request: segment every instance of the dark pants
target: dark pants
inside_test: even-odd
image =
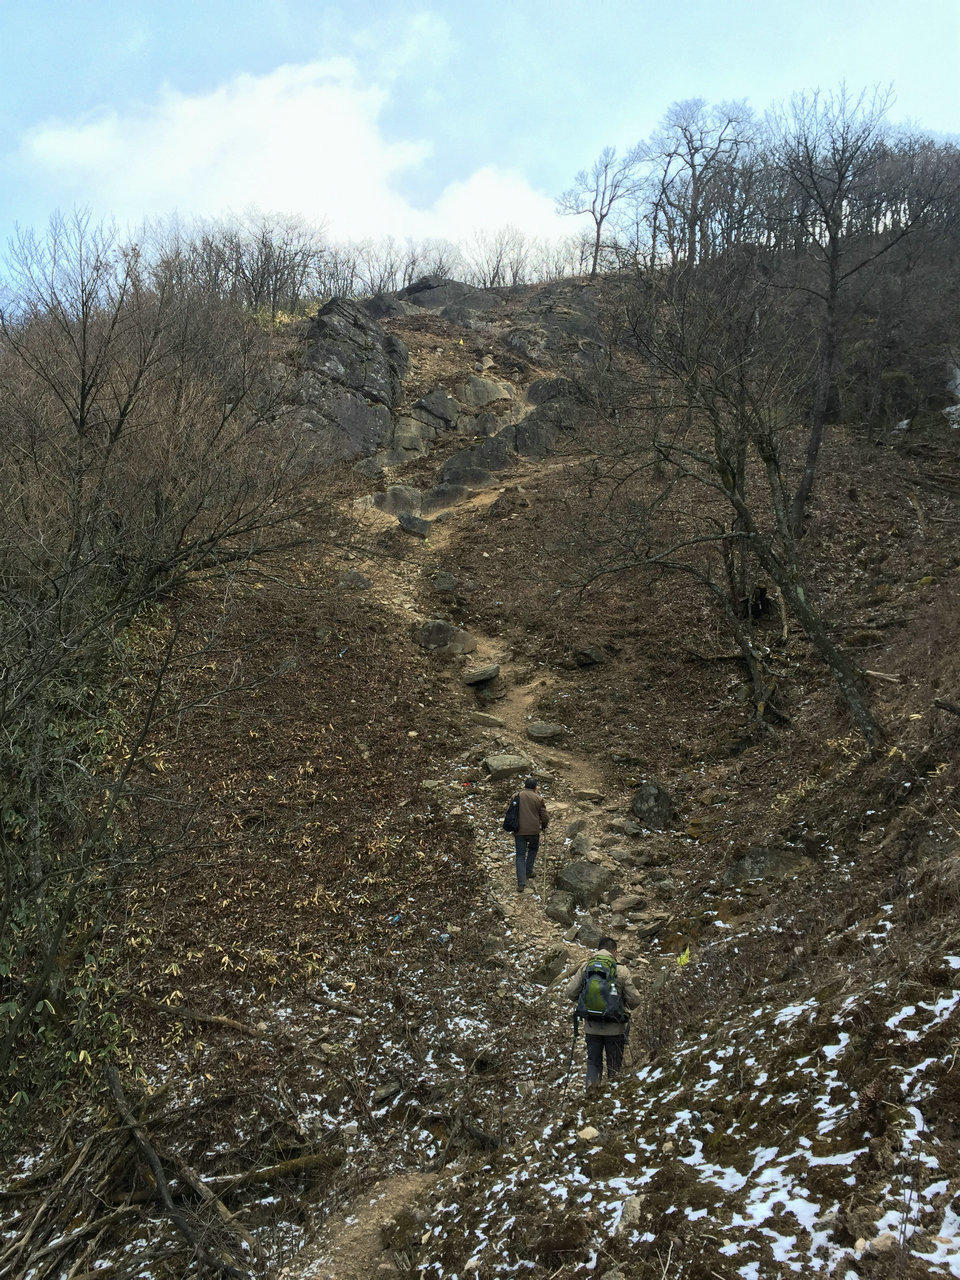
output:
[[[516,870],[518,887],[522,889],[525,885],[527,878],[533,875],[536,856],[539,849],[540,839],[540,833],[532,836],[515,835],[516,859]]]
[[[600,1082],[603,1072],[603,1061],[605,1052],[608,1079],[614,1079],[621,1071],[626,1039],[625,1035],[597,1035],[585,1034],[587,1058],[586,1079],[587,1086]]]

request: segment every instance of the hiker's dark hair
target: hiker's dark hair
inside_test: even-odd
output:
[[[524,785],[526,789],[536,789],[538,782],[535,777],[527,777]]]
[[[617,947],[617,941],[609,936],[605,936],[600,938],[598,950],[616,951]]]

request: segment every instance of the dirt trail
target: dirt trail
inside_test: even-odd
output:
[[[488,873],[488,889],[498,904],[519,952],[542,954],[564,945],[574,960],[588,953],[573,940],[573,931],[547,918],[543,908],[571,818],[585,818],[588,830],[612,810],[622,811],[626,798],[609,794],[607,781],[593,760],[564,743],[536,744],[525,733],[538,701],[556,679],[544,671],[532,679],[510,655],[509,640],[484,634],[470,624],[478,643],[470,665],[498,662],[503,695],[488,709],[502,725],[486,727],[476,723],[476,743],[488,745],[491,753],[509,751],[531,756],[549,783],[547,798],[552,824],[542,840],[539,873],[521,896],[516,889],[509,838],[500,828],[500,802],[484,791],[479,792],[480,812],[474,812],[477,852]],[[543,477],[543,464],[521,466],[508,484],[484,490],[444,512],[426,544],[410,538],[401,556],[353,560],[349,567],[357,568],[371,580],[370,595],[396,614],[403,629],[434,614],[423,591],[427,574],[435,565],[437,555],[461,530],[482,518],[501,493],[522,488],[527,476]],[[414,1202],[439,1175],[408,1173],[382,1181],[351,1204],[326,1227],[311,1254],[314,1260],[309,1280],[363,1280],[377,1275],[377,1265],[387,1264],[380,1227],[406,1205]],[[365,539],[396,528],[396,519],[359,500],[348,509]],[[451,681],[462,691],[463,719],[478,708],[470,688],[460,684],[458,670],[438,665],[435,679]]]
[[[386,1262],[381,1231],[408,1204],[413,1202],[436,1181],[437,1175],[413,1172],[401,1174],[378,1183],[360,1196],[341,1213],[331,1217],[311,1247],[312,1258],[311,1280],[375,1280],[379,1266]]]

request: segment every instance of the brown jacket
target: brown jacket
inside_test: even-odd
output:
[[[630,973],[623,964],[617,962],[616,973],[616,980],[626,1008],[631,1009],[638,1007],[641,1002],[641,997],[633,982]],[[581,965],[577,971],[569,980],[565,988],[566,997],[573,1001],[578,1000],[583,979],[587,966],[597,957],[615,959],[609,951],[604,950],[596,953]],[[622,1035],[624,1029],[621,1024],[586,1019],[584,1025],[586,1034],[595,1035]]]
[[[525,788],[519,792],[519,809],[517,834],[521,836],[534,836],[539,834],[541,830],[546,830],[549,821],[545,805],[543,801],[536,791],[530,788]]]

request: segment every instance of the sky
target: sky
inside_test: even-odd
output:
[[[459,240],[512,223],[531,235],[551,236],[571,230],[555,213],[554,198],[605,144],[626,147],[649,134],[672,101],[747,99],[758,109],[812,87],[893,85],[893,117],[938,134],[960,134],[960,0],[660,0],[426,0],[328,0],[0,0],[0,240],[17,226],[41,226],[53,211],[83,207],[126,224],[170,214],[216,216],[256,209],[303,215],[340,239],[443,236]]]

